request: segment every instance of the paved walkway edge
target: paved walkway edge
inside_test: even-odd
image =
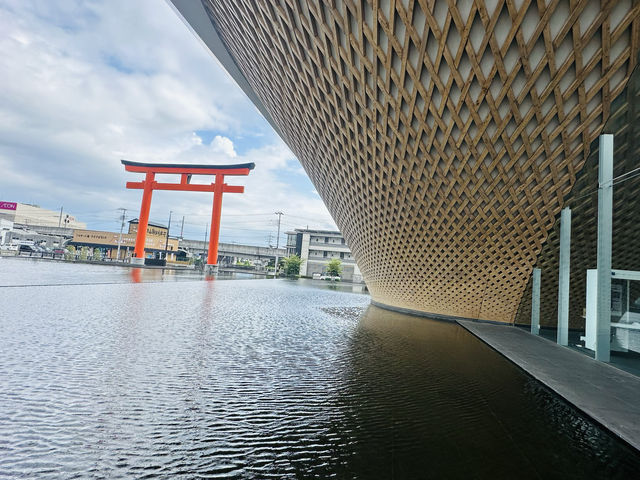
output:
[[[458,319],[458,324],[509,360],[528,374],[549,388],[592,420],[636,450],[640,452],[640,378],[605,363],[598,362],[587,356],[512,326],[493,325]]]

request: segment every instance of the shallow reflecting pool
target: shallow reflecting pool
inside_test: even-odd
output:
[[[0,257],[0,286],[60,285],[74,285],[155,282],[194,281],[205,279],[205,275],[200,271],[193,269],[136,268],[115,266],[106,262],[86,263],[74,263],[57,260],[27,257]],[[247,272],[222,272],[218,279],[250,279],[259,277]]]
[[[369,306],[369,296],[308,282],[277,280],[200,281],[72,285],[62,277],[58,286],[0,287],[0,477],[19,478],[360,478],[401,479],[438,478],[637,478],[640,461],[632,451],[589,422],[474,337],[456,325],[397,314]],[[15,262],[0,261],[2,278],[11,277]],[[79,279],[91,277],[84,265],[72,265]],[[43,271],[57,266],[39,263]]]

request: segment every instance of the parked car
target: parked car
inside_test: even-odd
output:
[[[340,276],[322,275],[320,277],[320,280],[341,281],[341,277]]]
[[[55,255],[63,255],[68,252],[67,251],[67,250],[63,248],[54,248],[52,253]]]
[[[27,253],[31,254],[35,253],[39,253],[39,251],[36,246],[32,245],[22,244],[19,247],[19,253]]]

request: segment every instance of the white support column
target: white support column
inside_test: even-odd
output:
[[[567,207],[561,211],[560,240],[559,276],[558,297],[558,311],[557,334],[557,343],[564,346],[568,345],[569,303],[570,269],[570,251],[571,229],[571,209]]]
[[[599,161],[598,218],[597,269],[598,282],[597,287],[596,347],[595,354],[595,359],[606,362],[610,360],[611,287],[612,253],[612,217],[613,195],[613,135],[607,134],[599,136]]]
[[[531,334],[538,335],[540,330],[540,326],[539,322],[540,316],[540,294],[541,272],[540,268],[534,268],[533,271],[532,297],[531,324]]]

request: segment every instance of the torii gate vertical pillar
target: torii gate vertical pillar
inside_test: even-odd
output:
[[[131,260],[131,264],[143,265],[145,256],[144,251],[151,203],[153,188],[153,184],[155,177],[155,173],[147,170],[145,178],[142,201],[141,206],[137,233],[134,254]]]
[[[210,234],[208,250],[207,265],[207,273],[217,273],[218,269],[218,256],[219,238],[222,203],[222,199],[224,188],[224,175],[217,173],[214,187],[213,204]]]

